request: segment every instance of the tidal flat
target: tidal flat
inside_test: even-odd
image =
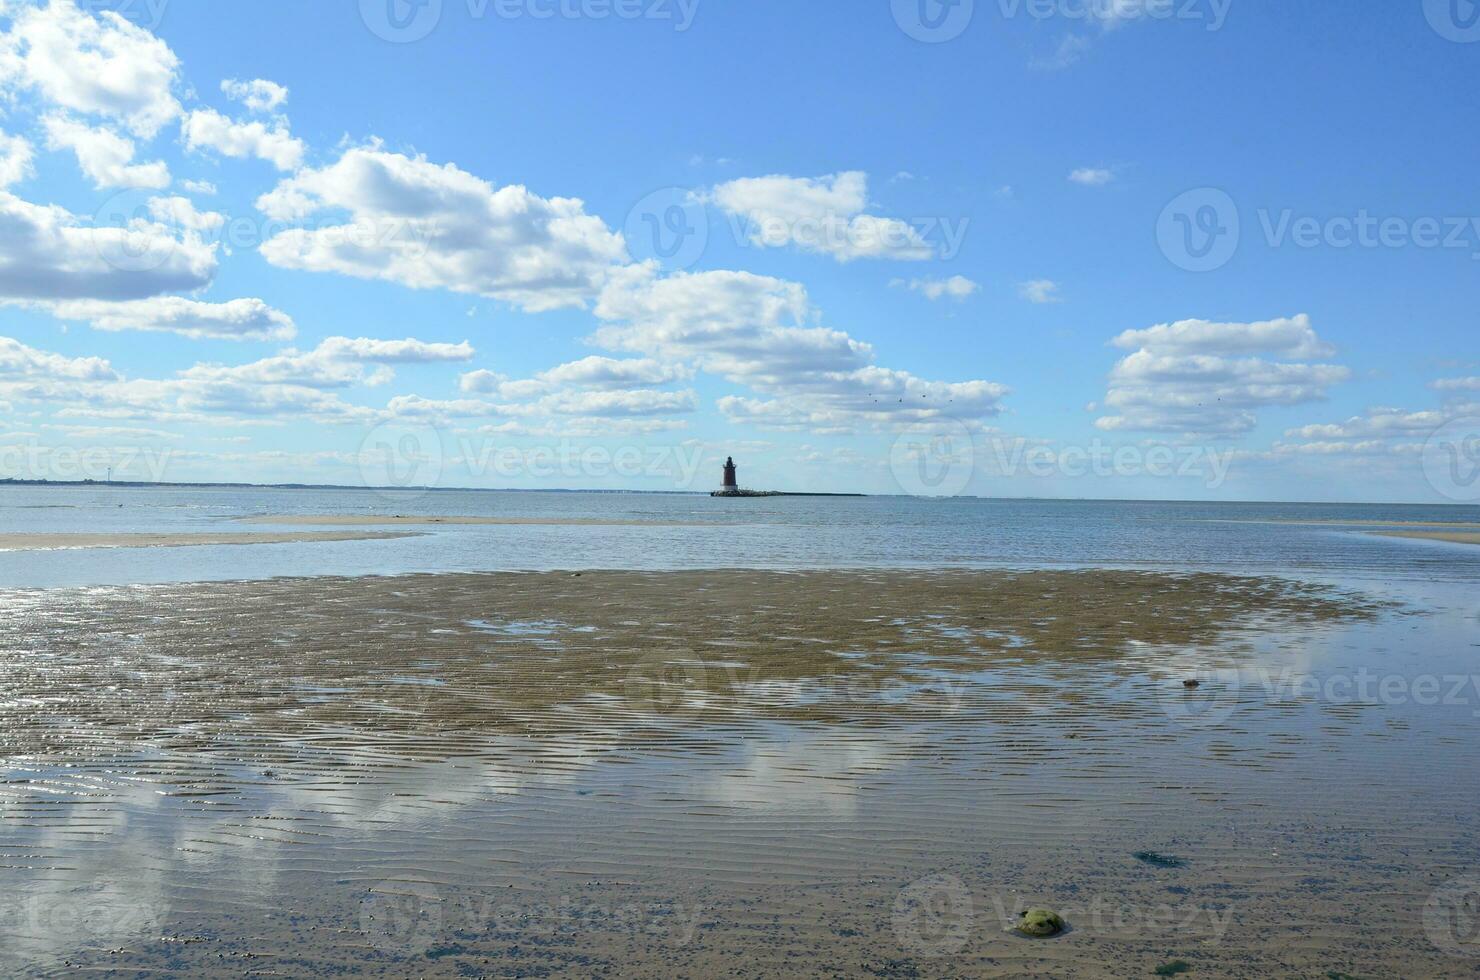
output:
[[[1270,577],[1100,569],[1084,571],[608,571],[416,575],[11,591],[1,595],[0,740],[7,762],[0,794],[0,884],[8,896],[0,971],[304,975],[590,976],[597,975],[1143,976],[1179,960],[1201,975],[1452,975],[1472,964],[1434,933],[1433,895],[1476,861],[1472,706],[1444,714],[1422,702],[1331,687],[1453,627],[1453,621],[1363,591]],[[1008,931],[1028,907],[1052,908],[1067,927],[1041,940]]]

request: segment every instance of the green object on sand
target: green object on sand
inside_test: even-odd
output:
[[[1043,938],[1057,935],[1065,928],[1064,920],[1056,913],[1050,910],[1041,908],[1030,908],[1023,913],[1016,929],[1020,934],[1037,938]]]
[[[1175,960],[1156,967],[1154,973],[1158,976],[1172,976],[1191,971],[1191,966],[1187,962],[1180,960]]]

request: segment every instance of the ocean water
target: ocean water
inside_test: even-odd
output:
[[[654,526],[431,526],[420,537],[343,543],[0,552],[0,975],[69,975],[79,967],[128,975],[619,975],[1144,976],[1171,959],[1192,962],[1195,976],[1461,976],[1480,966],[1480,586],[1480,547],[1373,535],[1385,525],[1480,522],[1480,508],[884,498],[714,499],[699,495],[305,490],[0,487],[0,533],[268,530],[239,520],[261,515],[425,515],[652,521]],[[604,579],[597,569],[931,569],[948,567],[1030,570],[1097,568],[1274,576],[1336,589],[1377,612],[1323,619],[1208,613],[1222,584],[1189,606],[1161,605],[1155,580],[1100,605],[1035,575],[1014,601],[951,602],[790,585],[735,602],[736,577],[683,576],[671,596]],[[277,578],[503,570],[583,570],[583,575],[362,582],[285,582]],[[1040,944],[1003,933],[1027,903],[1063,911],[1070,933]],[[1068,641],[1034,643],[1058,622]]]
[[[0,587],[36,587],[269,578],[279,576],[389,574],[418,572],[583,569],[991,567],[1125,567],[1216,570],[1305,576],[1316,579],[1480,581],[1480,547],[1375,536],[1374,522],[1480,522],[1480,507],[1387,505],[943,499],[901,497],[724,499],[692,494],[453,491],[413,494],[392,491],[234,488],[0,487],[0,533],[109,532],[185,533],[293,529],[240,524],[239,518],[269,515],[424,515],[653,521],[655,526],[437,526],[414,538],[268,545],[0,553]]]

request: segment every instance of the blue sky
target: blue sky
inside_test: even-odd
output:
[[[0,179],[6,181],[0,281],[0,475],[357,483],[409,481],[469,486],[708,489],[732,452],[748,485],[793,489],[1095,497],[1472,501],[1480,497],[1480,351],[1475,343],[1480,241],[1476,114],[1480,35],[1466,0],[1417,0],[1343,8],[1245,0],[867,0],[854,5],[656,0],[345,0],[339,1],[6,3],[2,9]]]

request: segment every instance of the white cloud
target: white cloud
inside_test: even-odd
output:
[[[1439,379],[1431,384],[1435,390],[1447,392],[1480,392],[1480,377],[1462,377],[1458,378]]]
[[[532,311],[584,305],[597,295],[612,265],[628,261],[624,241],[573,198],[543,198],[518,185],[497,188],[451,164],[438,166],[421,157],[413,158],[369,147],[348,150],[336,164],[299,173],[259,199],[258,207],[271,217],[288,221],[326,212],[349,212],[345,225],[283,231],[263,244],[260,252],[275,266],[394,281],[414,288],[440,288],[498,298]]]
[[[413,339],[386,341],[357,338],[331,338],[312,351],[285,350],[280,355],[241,365],[198,364],[169,379],[124,379],[100,358],[72,359],[29,349],[13,341],[0,341],[0,397],[24,401],[63,403],[57,417],[106,419],[117,421],[241,424],[322,423],[372,423],[389,417],[389,411],[352,405],[332,390],[378,384],[391,379],[389,364],[465,360],[474,354],[470,344],[427,343]]]
[[[963,276],[956,275],[945,279],[932,278],[928,277],[909,280],[893,280],[890,285],[904,286],[923,295],[933,301],[948,297],[959,302],[963,301],[979,290],[979,284]]]
[[[721,209],[748,222],[747,234],[751,243],[763,247],[781,247],[790,244],[808,252],[830,255],[841,262],[862,258],[921,260],[933,258],[936,250],[906,221],[864,213],[869,206],[866,173],[851,171],[811,179],[779,175],[733,180],[715,187],[711,197]]]
[[[801,285],[745,272],[717,271],[659,277],[654,264],[626,268],[612,278],[596,308],[597,316],[609,322],[597,330],[593,340],[604,348],[636,351],[669,362],[688,363],[777,399],[770,403],[722,398],[721,410],[746,408],[751,418],[782,419],[785,425],[835,431],[857,424],[883,427],[946,415],[971,419],[996,414],[1007,388],[987,381],[934,382],[874,365],[872,348],[841,331],[810,325],[817,317]]]
[[[172,91],[180,64],[165,42],[112,11],[100,11],[95,18],[82,11],[70,0],[53,0],[45,6],[24,5],[15,15],[10,30],[0,35],[0,87],[35,91],[48,103],[77,112],[98,115],[120,122],[137,137],[151,138],[180,112]],[[9,4],[7,12],[15,11],[17,4]]]
[[[35,205],[0,190],[0,298],[42,300],[90,298],[101,299],[138,299],[165,293],[193,291],[209,284],[217,268],[215,249],[188,230],[176,234],[176,230],[141,217],[131,217],[125,227],[87,226],[63,207]]]
[[[11,338],[0,336],[0,380],[8,381],[37,379],[52,381],[88,381],[92,382],[117,380],[118,376],[107,360],[94,357],[72,358],[31,348]]]
[[[1072,182],[1085,186],[1103,186],[1113,181],[1114,175],[1111,170],[1103,168],[1080,168],[1071,172],[1068,178]]]
[[[215,184],[206,180],[187,179],[182,181],[182,186],[187,192],[204,195],[214,195],[218,192]]]
[[[559,415],[601,417],[640,417],[661,416],[695,412],[698,407],[697,395],[691,390],[667,391],[637,389],[612,391],[606,390],[561,392],[542,400],[536,405],[540,410]]]
[[[1111,342],[1122,349],[1152,348],[1161,353],[1232,355],[1267,352],[1302,360],[1332,357],[1336,352],[1334,346],[1320,339],[1314,330],[1307,314],[1248,323],[1224,323],[1193,319],[1158,325],[1145,329],[1124,331]]]
[[[246,81],[228,79],[221,82],[221,91],[230,99],[240,102],[250,111],[256,113],[265,113],[274,111],[287,101],[289,93],[287,88],[271,81],[262,79]]]
[[[183,119],[182,132],[187,148],[192,150],[211,149],[233,158],[255,157],[269,162],[282,171],[296,170],[300,165],[305,152],[305,145],[290,133],[285,122],[278,118],[271,127],[259,120],[235,121],[211,108],[193,110]]]
[[[87,321],[96,329],[107,331],[127,331],[170,332],[194,339],[218,339],[252,341],[291,339],[296,333],[296,326],[288,315],[269,306],[260,299],[247,298],[218,303],[207,303],[175,296],[163,296],[150,299],[121,302],[75,300],[50,305],[50,312],[61,319]]]
[[[617,359],[599,356],[590,356],[580,360],[569,362],[541,372],[531,379],[512,381],[502,375],[486,370],[479,370],[463,374],[458,382],[464,392],[493,394],[506,399],[525,400],[563,388],[579,388],[612,391],[647,385],[661,385],[691,378],[692,372],[677,364],[667,364],[651,359]]]
[[[1255,408],[1293,405],[1325,399],[1327,388],[1351,376],[1347,368],[1329,364],[1295,363],[1329,355],[1334,351],[1310,327],[1308,316],[1243,324],[1189,320],[1124,332],[1112,341],[1117,347],[1137,348],[1114,366],[1104,407],[1118,413],[1095,421],[1102,430],[1129,430],[1234,435],[1251,430],[1257,422]],[[1273,361],[1250,355],[1265,353],[1285,357],[1286,361]]]
[[[132,164],[136,150],[133,141],[103,127],[92,127],[60,115],[49,115],[42,120],[47,136],[47,148],[53,151],[67,149],[73,152],[83,173],[99,189],[119,187],[128,188],[163,188],[172,181],[167,165],[161,161],[144,164]]]
[[[0,188],[7,187],[33,176],[34,172],[33,162],[34,152],[32,145],[22,136],[0,133]]]
[[[410,338],[403,340],[379,340],[364,338],[330,337],[311,351],[286,350],[275,356],[240,365],[198,364],[180,374],[189,380],[263,385],[285,385],[319,389],[345,388],[357,385],[373,386],[386,383],[393,377],[388,365],[417,363],[458,362],[469,360],[476,353],[470,344],[431,343]],[[378,365],[375,370],[366,370],[369,365]]]
[[[1028,281],[1019,285],[1019,295],[1029,302],[1036,304],[1049,304],[1061,302],[1061,298],[1058,294],[1059,284],[1052,280],[1041,279]]]
[[[551,384],[604,389],[617,389],[640,385],[660,385],[686,379],[691,374],[678,365],[665,364],[653,359],[616,359],[599,356],[590,356],[579,360],[559,365],[538,375],[539,379]]]
[[[469,342],[463,341],[455,344],[442,342],[428,342],[410,338],[399,340],[383,340],[364,338],[331,337],[322,342],[316,350],[320,355],[341,360],[386,364],[461,362],[471,359],[476,352]]]
[[[221,228],[225,222],[225,216],[219,213],[198,210],[189,199],[178,196],[150,198],[146,204],[150,216],[156,221],[169,226],[175,226],[195,232],[212,232]]]
[[[1408,411],[1394,408],[1379,407],[1370,409],[1366,415],[1352,417],[1341,423],[1307,425],[1285,431],[1285,437],[1291,439],[1318,440],[1380,439],[1426,435],[1447,422],[1447,414],[1439,411]]]

